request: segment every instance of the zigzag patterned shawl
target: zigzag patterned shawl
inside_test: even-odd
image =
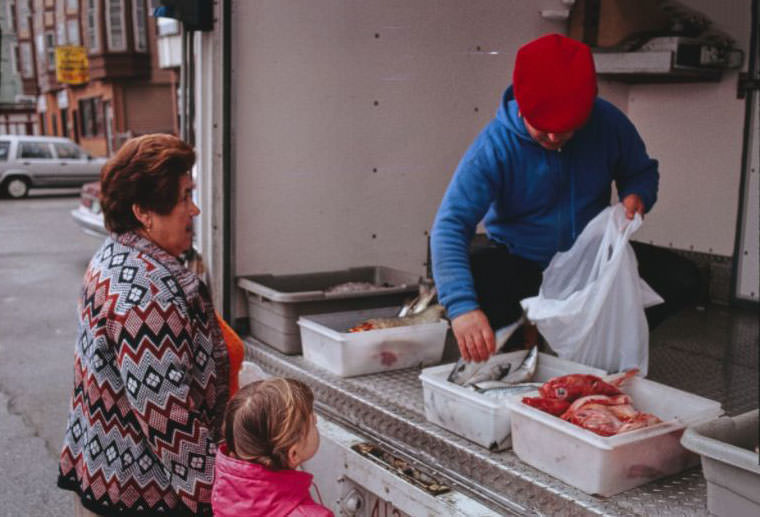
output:
[[[87,509],[103,515],[166,516],[211,515],[210,502],[217,439],[228,394],[228,358],[207,289],[195,274],[184,267],[177,258],[132,232],[108,238],[94,256],[86,272],[78,309],[79,321],[74,364],[74,387],[59,468],[58,487],[75,491]]]

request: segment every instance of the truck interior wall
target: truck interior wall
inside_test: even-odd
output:
[[[493,115],[511,77],[514,55],[519,45],[547,32],[566,32],[565,22],[542,19],[539,10],[563,8],[562,1],[449,0],[432,2],[323,0],[233,1],[232,38],[232,125],[233,139],[235,275],[262,273],[294,273],[378,264],[424,273],[428,231],[443,193],[464,150]],[[599,93],[626,112],[639,129],[651,155],[661,161],[660,200],[637,237],[659,245],[730,256],[733,251],[740,176],[744,102],[736,98],[737,72],[727,72],[719,83],[630,84],[601,80]],[[708,15],[717,28],[733,36],[744,51],[748,50],[750,0],[719,2],[688,0],[683,3]]]
[[[726,71],[720,82],[631,85],[629,93],[627,114],[640,131],[650,154],[659,160],[661,177],[658,203],[637,235],[638,239],[659,245],[726,256],[733,255],[741,173],[745,101],[737,98],[738,71]],[[706,0],[689,0],[682,3],[706,15],[713,23],[713,27],[731,36],[745,53],[745,68],[749,49],[751,0],[731,0],[723,3]]]
[[[428,231],[452,172],[471,141],[496,112],[503,91],[510,80],[515,49],[524,42],[547,32],[565,32],[565,23],[544,20],[538,10],[561,7],[561,0],[523,1],[485,0],[403,1],[294,0],[280,1],[234,1],[232,74],[235,194],[236,274],[309,272],[361,265],[381,264],[424,274]]]

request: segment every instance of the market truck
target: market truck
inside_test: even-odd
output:
[[[515,53],[520,45],[546,33],[562,33],[588,42],[594,47],[600,94],[628,115],[660,167],[659,200],[633,239],[671,249],[697,263],[705,278],[704,295],[689,309],[694,325],[670,332],[651,352],[650,375],[658,389],[678,388],[659,397],[690,408],[716,410],[706,402],[715,401],[729,417],[757,408],[758,190],[757,2],[753,0],[657,2],[538,0],[366,0],[223,0],[188,3],[173,14],[186,20],[183,38],[182,94],[183,136],[197,148],[198,244],[209,266],[216,304],[245,337],[248,358],[267,374],[301,378],[315,390],[322,434],[322,449],[307,467],[315,473],[324,503],[341,515],[668,514],[707,515],[707,485],[700,469],[687,462],[669,476],[643,465],[637,475],[654,481],[601,489],[580,489],[578,480],[606,475],[593,457],[563,480],[526,463],[508,446],[477,443],[428,420],[419,367],[342,377],[300,353],[300,329],[289,309],[316,303],[305,313],[319,323],[321,313],[365,311],[379,305],[356,296],[334,296],[335,305],[318,307],[329,298],[313,279],[358,280],[342,274],[362,268],[376,275],[405,273],[412,279],[384,292],[384,304],[398,307],[418,278],[429,276],[428,237],[437,208],[463,152],[494,115],[512,74]],[[449,335],[440,363],[455,362],[458,352]],[[465,401],[460,419],[476,421]],[[534,440],[562,441],[538,430]],[[667,434],[676,445],[683,426]],[[290,317],[289,327],[276,318]]]

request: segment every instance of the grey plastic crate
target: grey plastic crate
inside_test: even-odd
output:
[[[417,292],[419,277],[411,273],[383,266],[366,266],[333,271],[286,275],[259,275],[240,277],[237,285],[246,292],[248,303],[248,315],[252,335],[285,354],[301,354],[300,330],[297,321],[300,316],[350,310],[358,310],[397,305],[400,307],[404,300]],[[336,293],[326,293],[327,288],[349,282],[369,282],[378,288],[370,290]]]
[[[760,515],[760,460],[755,449],[758,443],[758,409],[733,417],[723,417],[686,429],[681,441],[684,447],[701,455],[703,472],[707,485],[707,505],[710,512],[719,516],[735,517]]]

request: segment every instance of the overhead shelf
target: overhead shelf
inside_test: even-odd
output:
[[[670,51],[639,51],[637,52],[594,52],[593,56],[597,73],[601,77],[634,83],[649,82],[679,82],[720,81],[723,69],[706,67],[692,67],[674,64],[674,53]]]

